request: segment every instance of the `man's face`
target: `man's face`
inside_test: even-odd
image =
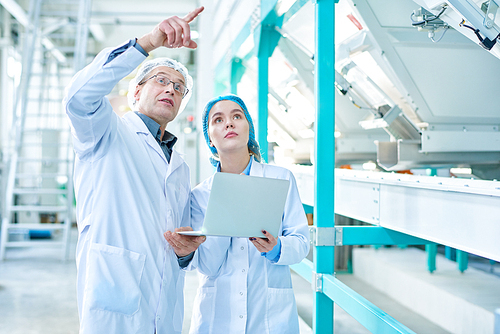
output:
[[[143,84],[137,86],[134,96],[137,102],[136,105],[138,111],[146,115],[156,121],[163,128],[176,117],[182,101],[182,94],[178,91],[174,89],[174,83],[180,83],[185,85],[184,77],[177,71],[167,66],[161,66],[154,69],[142,80]],[[157,82],[158,77],[162,77],[173,82],[167,85]],[[155,75],[159,76],[154,78],[148,79]]]

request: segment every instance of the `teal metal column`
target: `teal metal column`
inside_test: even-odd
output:
[[[262,27],[260,34],[260,45],[258,55],[258,128],[257,139],[260,146],[262,159],[267,162],[268,160],[268,141],[267,137],[268,133],[268,95],[269,91],[268,87],[269,65],[269,58],[274,50],[271,46],[270,39],[270,29],[266,27]]]
[[[237,86],[241,79],[245,71],[245,67],[243,64],[243,60],[237,57],[232,58],[231,67],[231,77],[230,81],[231,85],[231,93],[237,95]]]
[[[456,263],[457,261],[459,271],[463,273],[468,267],[468,253],[460,250],[457,250],[456,255]]]
[[[334,180],[335,146],[334,131],[335,127],[334,104],[334,0],[317,0],[315,4],[315,98],[316,105],[315,160],[315,190],[314,223],[317,227],[334,227]],[[328,296],[318,291],[318,285],[314,296],[313,329],[315,334],[333,333],[334,325],[333,315],[334,303]],[[328,247],[314,247],[314,269],[317,274],[334,274],[334,246]]]
[[[425,247],[427,254],[428,269],[430,273],[433,273],[436,269],[436,264],[437,248],[437,244],[433,243],[431,244],[429,244],[425,245]]]

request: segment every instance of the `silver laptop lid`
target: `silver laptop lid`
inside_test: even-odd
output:
[[[266,237],[261,233],[264,229],[276,237],[279,232],[289,187],[290,180],[250,176],[219,172],[214,175],[202,232],[205,235],[212,235],[238,237]]]

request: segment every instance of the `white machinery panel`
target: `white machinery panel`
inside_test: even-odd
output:
[[[379,185],[375,183],[365,182],[359,182],[341,178],[335,178],[335,213],[373,224],[379,224]]]
[[[500,261],[500,243],[498,239],[500,232],[500,182],[437,177],[419,176],[389,173],[382,173],[336,169],[336,186],[335,213],[361,220],[373,224],[373,212],[379,212],[380,226],[395,230],[491,259]],[[375,205],[374,189],[379,189],[379,200]]]
[[[500,232],[500,196],[482,195],[444,190],[428,189],[394,185],[380,184],[380,193],[381,211],[380,216],[381,226],[406,233],[491,259],[500,260],[500,243],[498,239]]]

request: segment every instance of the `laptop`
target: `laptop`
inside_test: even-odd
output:
[[[261,232],[264,230],[276,237],[279,232],[289,187],[290,180],[250,176],[219,172],[214,175],[211,191],[209,197],[205,218],[201,231],[191,231],[177,232],[181,234],[195,236],[203,235],[207,236],[250,237],[267,237]]]

